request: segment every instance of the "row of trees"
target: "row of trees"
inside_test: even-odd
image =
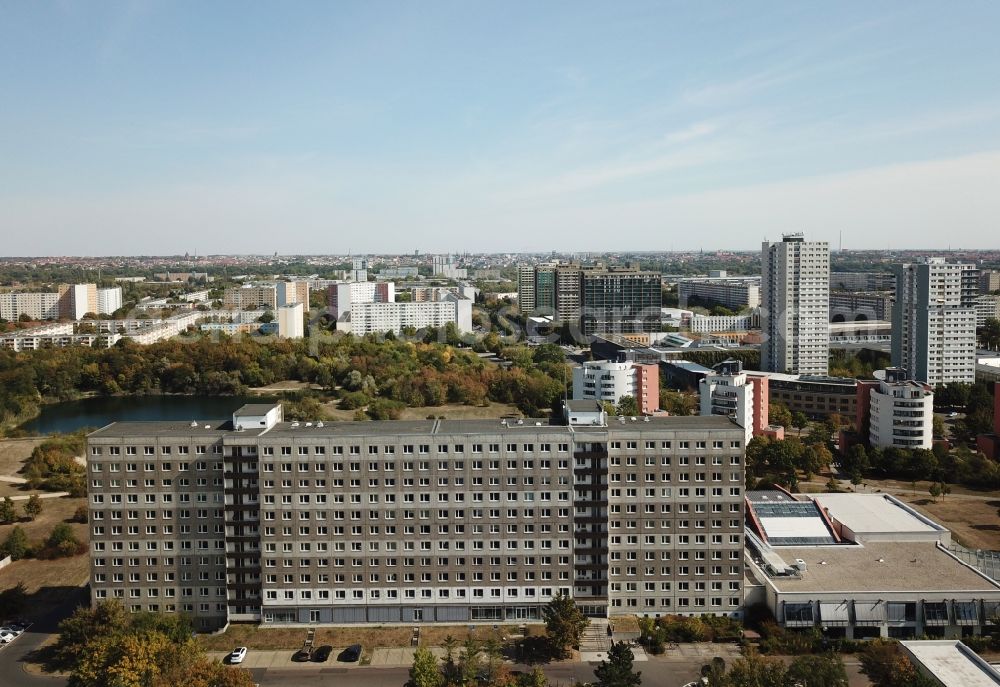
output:
[[[23,528],[16,525],[0,546],[0,559],[9,555],[13,561],[28,558],[51,559],[75,556],[86,552],[88,546],[76,537],[70,525],[66,523],[57,523],[45,539],[37,542],[32,542]]]
[[[15,522],[19,519],[16,506],[12,498],[7,495],[0,504],[0,524],[11,524]],[[23,517],[28,520],[34,520],[43,510],[42,501],[37,494],[32,494],[23,504],[22,509]]]
[[[228,667],[207,658],[193,637],[193,628],[185,616],[148,613],[130,614],[118,601],[105,601],[92,608],[81,607],[59,625],[59,639],[48,651],[47,668],[69,672],[69,687],[174,687],[179,684],[188,687],[251,687],[254,683],[249,671]]]
[[[43,399],[71,400],[88,391],[102,395],[166,393],[229,395],[288,379],[312,383],[335,395],[363,392],[368,401],[381,398],[410,406],[438,406],[446,403],[485,404],[491,401],[517,404],[527,415],[548,409],[561,398],[567,376],[562,351],[557,346],[507,347],[501,351],[512,365],[503,369],[487,363],[470,350],[443,343],[338,335],[315,341],[228,339],[169,340],[143,347],[125,340],[108,350],[72,347],[20,352],[0,351],[0,419],[8,424],[33,414]]]
[[[876,448],[867,449],[862,445],[854,445],[841,456],[840,465],[856,484],[870,476],[911,481],[922,480],[963,485],[979,489],[1000,489],[1000,464],[965,446],[949,449],[945,444],[936,444],[933,450],[922,449]]]

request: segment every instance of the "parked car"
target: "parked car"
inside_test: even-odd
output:
[[[362,652],[362,648],[360,644],[356,644],[348,647],[343,651],[342,651],[338,657],[338,661],[347,662],[354,662],[359,660]]]
[[[20,635],[24,630],[19,626],[13,625],[9,625],[0,627],[0,634],[12,634],[16,636]]]
[[[6,644],[12,641],[17,636],[10,632],[0,632],[0,643]]]
[[[228,658],[230,664],[239,664],[243,662],[246,656],[248,651],[247,647],[236,647],[231,653]]]
[[[324,645],[317,648],[312,654],[312,662],[326,662],[331,654],[333,649],[333,647],[329,645]]]

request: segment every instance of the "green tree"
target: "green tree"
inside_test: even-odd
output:
[[[571,597],[559,593],[543,608],[542,613],[548,639],[554,654],[560,657],[566,655],[567,649],[578,644],[584,630],[590,623]]]
[[[771,403],[769,406],[769,422],[786,427],[792,426],[793,417],[787,407],[780,403]]]
[[[7,495],[0,504],[0,523],[7,524],[13,523],[17,518],[16,508],[11,498]]]
[[[3,543],[2,550],[5,555],[10,556],[12,560],[19,560],[26,557],[29,553],[30,549],[28,539],[24,530],[19,526],[15,526]]]
[[[519,677],[517,687],[548,687],[548,681],[545,675],[540,668],[535,666],[530,673],[523,674]]]
[[[932,482],[930,485],[928,490],[932,500],[936,502],[941,495],[940,483],[936,482]]]
[[[75,555],[82,552],[83,545],[74,534],[71,526],[65,523],[57,523],[53,528],[45,543],[45,548],[49,556],[56,557],[67,557]]]
[[[838,654],[829,653],[821,655],[805,655],[797,656],[789,665],[787,671],[787,680],[793,684],[798,684],[804,687],[847,687],[849,683],[847,674],[842,660]]]
[[[455,652],[460,643],[456,638],[449,634],[445,638],[442,643],[445,650],[443,670],[444,678],[449,684],[458,678],[458,667],[455,660]]]
[[[734,661],[726,676],[725,687],[787,687],[785,665],[778,659],[762,656],[751,648],[744,656]]]
[[[637,399],[633,396],[629,395],[625,395],[620,398],[617,407],[617,414],[623,416],[634,416],[638,415],[639,411]]]
[[[444,683],[444,679],[435,657],[429,649],[422,647],[415,650],[412,666],[409,671],[410,683],[413,687],[441,687]]]
[[[925,677],[916,669],[895,640],[876,639],[866,643],[859,656],[862,671],[869,679],[875,687],[931,687],[937,683]]]
[[[28,519],[33,521],[37,516],[41,514],[43,507],[41,500],[37,494],[32,494],[23,506],[23,512]]]
[[[19,582],[15,586],[7,589],[0,593],[0,617],[6,618],[19,616],[26,610],[28,602],[28,596],[27,589],[23,582]]]
[[[799,436],[801,436],[802,430],[808,425],[809,421],[808,417],[802,411],[798,411],[792,414],[791,423],[798,431]]]
[[[937,439],[943,438],[945,434],[945,425],[944,421],[940,415],[934,414],[932,421],[932,427],[933,437]]]
[[[459,662],[460,684],[465,685],[472,685],[476,684],[478,674],[480,666],[480,659],[481,647],[474,637],[469,636],[463,644],[463,649],[460,655]]]
[[[633,670],[634,655],[630,648],[623,642],[613,643],[607,653],[607,659],[601,662],[594,671],[598,687],[638,687],[641,683],[641,672]]]

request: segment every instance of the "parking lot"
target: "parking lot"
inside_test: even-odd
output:
[[[25,631],[31,627],[32,623],[25,621],[11,621],[0,623],[0,651],[1,651],[14,643],[22,636]]]

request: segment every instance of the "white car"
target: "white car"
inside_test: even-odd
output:
[[[18,637],[24,630],[24,628],[14,625],[6,626],[0,627],[0,634],[12,634]]]
[[[16,638],[16,635],[10,632],[0,632],[0,643],[8,643],[12,641]]]
[[[232,664],[238,664],[242,663],[246,656],[248,651],[247,647],[236,647],[229,656],[229,662]]]

